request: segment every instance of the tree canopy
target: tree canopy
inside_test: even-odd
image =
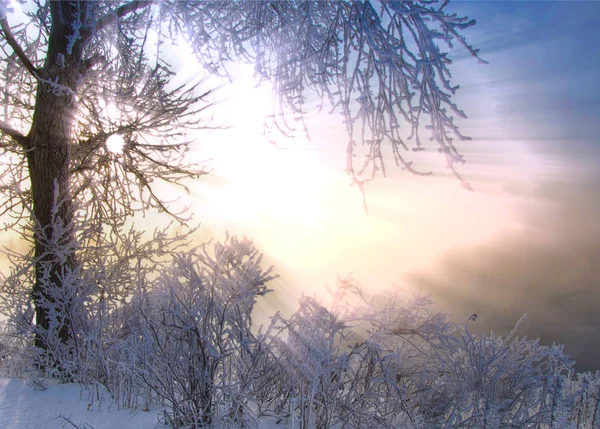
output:
[[[2,198],[0,212],[14,217],[9,227],[34,218],[35,270],[34,301],[47,300],[47,288],[61,285],[65,267],[72,265],[75,250],[57,256],[53,246],[57,243],[69,243],[73,237],[72,218],[77,215],[106,226],[119,226],[137,210],[153,208],[169,212],[169,206],[153,186],[159,180],[182,185],[182,179],[206,173],[202,166],[188,164],[185,153],[193,142],[185,140],[184,130],[205,127],[203,112],[209,106],[197,82],[177,86],[173,83],[174,69],[165,59],[165,40],[187,43],[205,71],[226,76],[232,61],[253,64],[257,81],[270,80],[276,94],[273,117],[265,119],[268,127],[287,130],[289,116],[300,118],[306,111],[306,96],[312,92],[320,98],[322,107],[342,115],[348,136],[346,170],[361,190],[364,182],[386,172],[386,159],[415,174],[424,174],[404,154],[425,149],[421,135],[427,133],[455,176],[468,187],[453,166],[463,160],[453,141],[462,138],[453,117],[466,115],[451,100],[458,87],[451,84],[449,48],[456,42],[477,58],[477,51],[467,43],[461,32],[476,22],[446,11],[449,1],[216,1],[86,1],[61,2],[24,1],[16,3],[4,1],[0,4],[1,105]],[[38,304],[37,323],[48,328],[47,316]],[[107,142],[118,134],[123,146],[114,151]],[[364,159],[356,154],[359,147],[367,148]]]
[[[83,195],[82,187],[92,192],[89,204],[104,202],[103,208],[119,208],[102,217],[105,222],[132,206],[133,199],[166,210],[160,198],[152,192],[151,183],[156,178],[174,182],[202,171],[198,166],[187,166],[182,155],[190,142],[181,139],[182,129],[203,126],[201,111],[207,107],[193,85],[169,86],[174,71],[164,60],[163,39],[184,39],[207,71],[226,76],[228,62],[246,62],[254,65],[257,79],[270,79],[277,94],[277,112],[270,125],[286,129],[286,116],[304,114],[307,93],[314,92],[321,98],[323,107],[342,114],[349,137],[347,170],[357,182],[386,171],[386,145],[396,164],[415,173],[421,172],[404,154],[409,150],[422,151],[422,127],[436,143],[451,170],[458,176],[453,164],[463,161],[452,137],[463,138],[454,123],[454,116],[465,116],[450,98],[458,88],[450,84],[449,57],[439,45],[463,44],[475,57],[478,52],[468,44],[460,32],[476,21],[445,12],[448,2],[278,2],[256,1],[232,2],[146,2],[91,2],[27,3],[21,6],[29,22],[9,24],[11,17],[9,6],[3,6],[2,25],[4,132],[4,150],[23,156],[36,132],[34,108],[39,107],[40,89],[69,102],[69,175],[76,195]],[[106,140],[116,133],[126,138],[123,154],[118,157],[106,150]],[[12,197],[4,200],[4,208],[17,207],[12,184],[4,189]],[[355,152],[359,144],[369,148],[365,159],[356,159]],[[149,191],[149,196],[139,197],[130,185]],[[26,188],[27,172],[16,175]],[[26,165],[17,160],[10,169]]]

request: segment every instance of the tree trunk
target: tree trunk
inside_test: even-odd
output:
[[[63,344],[70,339],[69,327],[64,325],[66,316],[70,310],[68,302],[61,304],[64,308],[59,308],[60,332],[47,332],[52,327],[47,305],[56,302],[51,288],[61,288],[63,275],[73,264],[74,256],[70,247],[59,248],[72,243],[74,232],[70,227],[65,230],[56,227],[60,224],[71,227],[74,207],[69,188],[70,147],[74,140],[72,132],[76,111],[76,93],[84,72],[83,61],[83,40],[74,36],[74,24],[78,18],[84,23],[85,13],[77,2],[50,2],[51,16],[51,27],[46,58],[43,68],[39,71],[40,77],[37,89],[34,114],[31,129],[28,137],[27,160],[31,183],[32,200],[36,226],[34,235],[35,243],[35,282],[32,295],[35,304],[36,324],[49,335],[57,335]],[[36,346],[46,349],[45,339],[38,332],[36,339]]]

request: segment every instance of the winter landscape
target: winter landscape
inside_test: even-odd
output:
[[[600,429],[599,257],[600,91],[598,84],[600,3],[579,1],[263,1],[76,1],[0,0],[0,215],[0,428],[178,428],[487,428]]]

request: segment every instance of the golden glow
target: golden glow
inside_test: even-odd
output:
[[[239,224],[253,223],[270,216],[286,220],[290,225],[305,226],[317,224],[324,216],[322,201],[325,195],[325,188],[332,179],[331,171],[321,161],[314,145],[304,136],[275,143],[268,142],[263,134],[263,125],[268,105],[271,101],[272,90],[267,83],[258,87],[251,66],[236,66],[232,84],[219,95],[226,99],[221,118],[229,129],[204,136],[202,140],[210,142],[204,145],[201,156],[212,158],[213,174],[226,182],[226,186],[200,186],[199,193],[229,221]]]
[[[215,231],[228,229],[230,233],[244,234],[252,238],[294,290],[285,289],[282,293],[325,294],[324,284],[334,284],[336,276],[352,273],[367,286],[371,293],[390,288],[395,281],[404,286],[408,273],[428,272],[438,264],[441,258],[457,249],[485,243],[519,229],[522,204],[508,187],[514,182],[516,186],[532,186],[540,179],[531,174],[527,177],[510,176],[503,182],[471,180],[475,192],[466,192],[454,179],[440,176],[420,177],[402,174],[395,178],[378,180],[366,187],[369,216],[364,212],[360,192],[354,187],[348,186],[349,181],[342,169],[343,159],[329,160],[318,149],[319,139],[316,135],[313,143],[303,142],[302,149],[279,149],[260,139],[242,139],[250,134],[240,130],[228,130],[227,137],[214,144],[219,150],[214,152],[214,175],[198,183],[194,193],[205,201],[196,208],[199,218]],[[518,145],[502,142],[502,149],[509,147],[514,157],[506,162],[514,165],[517,158],[534,173],[535,159]],[[481,170],[481,164],[464,167],[466,177],[476,178]],[[499,164],[491,173],[506,171],[508,165]],[[209,205],[215,214],[208,219],[204,205]]]
[[[285,289],[284,293],[323,293],[325,284],[333,284],[337,275],[353,274],[374,292],[386,289],[416,270],[431,270],[441,257],[454,249],[491,241],[502,234],[519,228],[518,202],[510,190],[511,183],[528,187],[536,184],[539,159],[516,142],[478,142],[477,148],[483,148],[478,160],[461,167],[461,173],[473,184],[474,192],[466,192],[455,179],[443,175],[443,160],[434,153],[423,160],[414,160],[419,164],[432,162],[431,169],[439,173],[432,177],[417,177],[390,168],[392,178],[380,178],[365,187],[370,215],[365,214],[360,190],[349,186],[350,180],[344,172],[346,136],[339,116],[311,112],[307,119],[312,141],[298,132],[293,139],[275,135],[275,144],[269,143],[263,134],[264,119],[273,103],[272,89],[267,81],[258,86],[252,65],[235,65],[231,70],[231,82],[215,81],[217,103],[213,112],[216,124],[225,126],[227,130],[205,131],[195,137],[190,160],[210,160],[211,174],[192,184],[193,211],[200,222],[219,238],[224,231],[249,236],[269,259],[293,290]],[[490,150],[510,154],[510,158],[486,157]],[[182,78],[198,68],[192,64],[181,69]],[[514,175],[515,170],[527,172],[526,177]]]

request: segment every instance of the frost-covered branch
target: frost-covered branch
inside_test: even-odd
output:
[[[9,125],[1,121],[0,122],[0,132],[1,132],[9,136],[22,147],[25,148],[27,145],[27,138],[22,134],[18,131],[13,128]]]
[[[52,13],[59,13],[56,4],[28,13],[31,20],[14,38],[35,64],[44,64],[44,83],[57,96],[69,93],[77,107],[72,132],[78,139],[69,143],[72,147],[69,167],[75,195],[86,196],[90,192],[102,202],[103,219],[131,212],[133,207],[153,208],[173,213],[172,205],[155,190],[156,178],[174,184],[207,172],[205,165],[186,165],[186,150],[192,142],[185,138],[186,130],[211,127],[206,110],[209,106],[199,79],[175,88],[172,84],[176,70],[166,62],[165,42],[180,43],[183,38],[202,66],[202,70],[228,77],[230,64],[242,62],[253,64],[257,81],[271,80],[274,90],[273,114],[264,120],[267,138],[277,140],[279,131],[285,135],[297,124],[308,133],[302,117],[310,104],[342,116],[347,133],[346,168],[353,182],[362,191],[366,183],[380,174],[387,175],[391,163],[414,174],[426,174],[405,153],[424,150],[421,134],[428,131],[451,171],[460,178],[454,164],[464,162],[453,142],[453,138],[463,139],[452,117],[465,115],[450,99],[458,88],[450,83],[451,57],[441,47],[458,43],[476,58],[479,52],[467,43],[462,32],[476,22],[446,11],[446,2],[330,2],[260,1],[226,2],[211,1],[193,2],[166,1],[157,3],[141,1],[115,2],[96,1],[73,7],[72,22],[65,27],[65,53],[51,59],[42,59]],[[36,96],[35,88],[28,86],[13,65],[13,55],[6,54],[5,116],[31,124]],[[106,152],[106,138],[119,133],[125,141],[122,154],[116,155]],[[80,62],[63,63],[77,45],[82,49]],[[96,196],[120,194],[112,203]],[[74,82],[67,82],[51,74],[59,71]]]
[[[39,79],[39,70],[34,66],[17,41],[13,35],[6,17],[6,13],[3,9],[0,13],[0,28],[6,41],[13,50],[18,57],[22,64],[25,68],[35,79]],[[4,9],[6,7],[4,5],[0,5],[0,8]]]
[[[108,11],[108,13],[96,21],[93,30],[98,32],[118,21],[118,19],[123,17],[138,10],[148,7],[152,6],[153,2],[146,0],[137,0],[124,4],[113,10]]]

